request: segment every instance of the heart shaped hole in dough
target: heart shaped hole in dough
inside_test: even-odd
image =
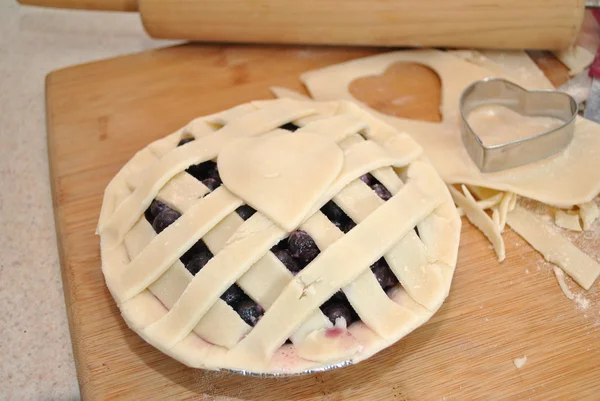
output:
[[[349,84],[349,92],[358,100],[366,104],[373,109],[385,114],[396,117],[431,122],[442,122],[442,115],[440,110],[441,98],[441,80],[438,74],[432,69],[424,64],[409,62],[398,62],[391,65],[382,75],[374,76],[367,76],[356,79]]]

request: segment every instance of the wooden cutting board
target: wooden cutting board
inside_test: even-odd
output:
[[[48,141],[55,213],[66,301],[81,392],[86,399],[197,399],[229,397],[256,400],[376,399],[389,400],[524,398],[541,399],[560,398],[597,399],[600,395],[600,291],[598,282],[586,296],[593,304],[585,310],[563,296],[551,271],[538,254],[509,229],[505,236],[508,258],[500,265],[482,234],[465,221],[460,252],[459,262],[450,296],[437,314],[426,324],[390,348],[357,365],[335,371],[286,379],[263,379],[189,369],[152,348],[126,326],[104,283],[100,262],[98,237],[94,234],[104,188],[121,166],[139,149],[199,116],[255,99],[270,98],[269,86],[279,85],[302,91],[298,76],[303,71],[377,53],[378,49],[353,49],[253,46],[184,45],[73,67],[51,73],[46,81]],[[564,78],[565,69],[559,65],[548,69],[557,82]],[[516,370],[512,359],[528,356],[525,367]]]

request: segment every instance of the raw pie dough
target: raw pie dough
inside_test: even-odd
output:
[[[467,154],[460,136],[459,98],[463,90],[474,81],[489,77],[501,77],[512,81],[529,90],[553,89],[552,84],[525,52],[482,51],[466,50],[447,51],[431,50],[411,50],[387,53],[356,60],[305,73],[300,77],[314,100],[344,99],[352,101],[403,132],[410,134],[424,148],[425,153],[448,184],[460,184],[477,192],[478,199],[452,188],[451,192],[460,209],[491,241],[500,261],[504,259],[504,242],[501,235],[505,222],[511,225],[520,234],[549,260],[555,262],[588,290],[600,273],[600,265],[575,247],[565,245],[569,242],[557,233],[553,234],[562,245],[560,254],[550,249],[551,239],[541,226],[535,227],[536,215],[522,208],[514,212],[517,194],[549,205],[569,209],[576,205],[586,205],[580,212],[585,226],[589,227],[599,213],[592,200],[600,190],[600,125],[577,116],[574,139],[568,148],[557,156],[532,164],[492,174],[482,174]],[[381,75],[396,62],[416,62],[431,68],[441,77],[442,91],[441,111],[443,119],[441,124],[400,118],[379,113],[353,97],[348,88],[350,83],[360,77]],[[578,57],[571,69],[589,64],[591,58]],[[493,211],[491,216],[484,212],[485,208]],[[283,97],[287,94],[279,90]]]
[[[530,165],[491,174],[483,174],[471,160],[465,149],[460,136],[459,98],[463,90],[474,81],[489,77],[501,77],[506,78],[528,89],[547,89],[552,87],[532,61],[523,53],[516,52],[502,59],[507,64],[499,64],[486,57],[484,61],[475,59],[466,60],[450,52],[434,50],[413,50],[392,52],[360,59],[304,73],[301,78],[313,98],[319,101],[341,99],[355,102],[400,131],[410,134],[424,149],[426,154],[446,182],[450,184],[459,183],[512,192],[556,207],[567,208],[590,201],[600,192],[600,137],[600,125],[578,116],[573,140],[566,151],[555,157]],[[380,75],[395,62],[414,62],[423,64],[437,72],[441,79],[442,87],[441,109],[443,120],[440,124],[394,117],[380,113],[355,99],[348,90],[349,84],[357,78],[372,75]],[[521,63],[520,69],[512,67],[518,59],[524,60],[523,56],[530,61]]]
[[[317,102],[286,99],[248,103],[223,112],[194,120],[183,128],[138,152],[121,170],[106,188],[98,229],[101,239],[102,267],[107,285],[129,326],[156,348],[189,366],[210,369],[232,369],[255,373],[296,373],[345,361],[356,363],[385,348],[427,321],[446,299],[456,264],[461,222],[447,188],[414,141],[349,102]],[[320,249],[320,254],[294,277],[269,249],[297,228],[308,232]],[[219,296],[234,282],[266,311],[254,328],[250,326]],[[318,307],[341,288],[360,319],[347,327],[338,318],[335,328]],[[155,197],[181,213],[180,218],[157,235],[143,214]],[[201,238],[215,256],[194,276],[185,268],[179,258]],[[187,167],[212,159],[217,161],[223,184],[213,191],[186,172]],[[332,198],[358,224],[344,235],[319,209]],[[387,294],[381,288],[369,266],[383,256],[401,284]],[[370,172],[393,194],[385,203],[359,177]],[[244,222],[234,211],[242,204],[249,204],[258,211]],[[293,133],[277,128],[291,122],[301,128]],[[196,140],[177,147],[179,141],[187,135]]]

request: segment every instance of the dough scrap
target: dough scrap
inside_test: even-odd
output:
[[[561,289],[565,295],[568,299],[572,300],[574,299],[574,295],[570,290],[565,280],[564,274],[562,270],[558,267],[557,266],[553,266],[553,270],[557,279],[557,281]]]
[[[587,67],[591,65],[594,59],[595,55],[583,47],[581,46],[576,46],[564,51],[554,52],[554,54],[563,64],[569,68],[569,75],[573,76],[578,74],[584,71]]]
[[[554,225],[547,222],[542,218],[517,205],[514,210],[507,215],[507,224],[531,245],[543,255],[546,260],[557,265],[561,268],[580,285],[588,291],[600,274],[600,265],[596,261],[573,245],[570,241],[563,236],[558,234]]]
[[[498,262],[502,262],[505,258],[505,245],[498,226],[485,212],[478,207],[476,202],[472,196],[470,198],[460,193],[457,189],[452,186],[448,186],[450,192],[457,206],[463,210],[469,220],[473,224],[486,236],[493,246],[498,258]]]
[[[580,220],[580,215],[578,214],[570,213],[563,210],[557,210],[555,214],[555,224],[560,227],[566,229],[573,231],[582,231]]]
[[[523,367],[527,361],[527,357],[526,356],[522,356],[524,357],[514,359],[513,362],[516,368],[519,369]]]
[[[583,229],[586,231],[591,230],[593,224],[600,216],[600,209],[595,202],[591,201],[583,204],[578,205],[579,209],[579,213],[583,223]]]

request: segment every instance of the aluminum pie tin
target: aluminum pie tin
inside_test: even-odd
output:
[[[461,133],[463,143],[469,155],[480,170],[485,173],[499,171],[536,162],[561,152],[569,145],[573,138],[576,118],[578,111],[578,105],[574,98],[566,93],[554,90],[537,90],[529,91],[514,83],[501,78],[487,78],[473,83],[464,90],[460,98],[460,111],[462,119]],[[500,105],[508,108],[524,116],[537,117],[553,117],[565,122],[560,126],[556,128],[533,136],[494,145],[485,145],[479,136],[468,123],[467,118],[470,112],[483,105]]]
[[[351,360],[346,360],[338,363],[321,366],[314,368],[298,372],[290,373],[283,372],[279,373],[260,373],[243,370],[227,369],[222,369],[219,371],[230,373],[237,374],[245,376],[260,377],[269,378],[279,378],[301,376],[315,373],[319,373],[333,370],[349,366],[353,364]]]

